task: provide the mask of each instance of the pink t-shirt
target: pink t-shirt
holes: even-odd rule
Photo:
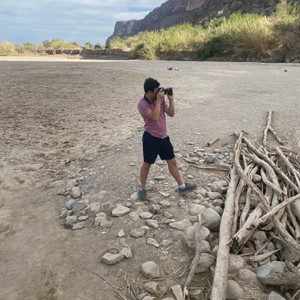
[[[143,98],[139,101],[137,106],[140,113],[144,120],[144,129],[153,136],[155,137],[162,138],[162,139],[167,137],[167,130],[166,121],[165,110],[167,106],[167,105],[164,100],[161,103],[161,107],[160,116],[159,120],[155,121],[151,120],[145,116],[149,110],[154,110],[156,102],[156,100],[153,101],[153,103],[149,103],[144,99],[146,98]]]

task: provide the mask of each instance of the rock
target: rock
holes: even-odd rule
[[[193,249],[195,249],[195,225],[194,225],[185,229],[182,235],[184,243],[190,248]],[[207,240],[210,238],[210,232],[206,227],[202,226],[201,225],[199,232],[199,237],[198,235],[199,242],[200,240],[202,244],[202,241]]]
[[[242,257],[238,255],[230,254],[229,257],[229,268],[228,272],[233,275],[235,276],[239,271],[245,267],[245,263],[243,258]]]
[[[65,227],[70,228],[72,228],[75,223],[77,222],[77,218],[74,214],[73,216],[67,216],[64,223]]]
[[[142,212],[139,216],[141,217],[139,218],[145,219],[149,219],[153,217],[153,214],[149,212]]]
[[[160,204],[163,208],[167,208],[171,206],[171,203],[167,200],[163,200],[159,202]]]
[[[73,205],[76,201],[75,199],[70,199],[65,203],[65,207],[69,210],[71,210]]]
[[[285,271],[285,264],[284,262],[274,261],[273,262],[267,263],[268,264],[262,266],[257,269],[257,276],[260,281],[264,284],[267,285],[272,283],[269,280],[269,276],[272,276],[272,274],[277,273],[281,274],[282,273]]]
[[[132,253],[131,249],[127,243],[126,243],[124,239],[122,239],[121,242],[122,247],[119,253],[119,254],[123,254],[126,259],[127,257],[127,259],[132,257]]]
[[[149,227],[156,228],[156,229],[159,228],[159,225],[157,220],[147,219],[145,222]]]
[[[141,271],[143,275],[147,278],[159,278],[160,276],[160,269],[158,265],[154,262],[152,261],[148,261],[144,263],[143,263],[141,267]]]
[[[243,298],[244,294],[244,291],[236,281],[232,280],[228,280],[227,283],[227,299],[238,299]]]
[[[298,253],[291,248],[287,246],[285,246],[281,251],[280,250],[281,254],[285,261],[293,262],[297,262],[300,261],[300,255],[298,255]]]
[[[101,208],[101,206],[99,202],[92,202],[89,206],[89,210],[94,213],[96,213],[100,212]]]
[[[202,213],[202,210],[203,212],[205,210],[205,206],[198,204],[190,204],[189,207],[189,211],[190,215],[195,216],[197,216]]]
[[[284,300],[286,299],[279,294],[273,291],[268,295],[268,296],[267,300]]]
[[[218,181],[214,181],[211,185],[211,188],[212,192],[217,192],[221,194],[226,192],[227,188],[227,184],[228,185],[226,180],[216,180]]]
[[[70,196],[74,199],[77,199],[81,197],[82,193],[79,187],[74,186],[74,188],[73,186],[70,192]]]
[[[169,193],[163,192],[159,192],[160,196],[161,195],[165,198],[169,197],[171,195]]]
[[[259,286],[257,285],[261,284],[257,277],[256,273],[252,272],[252,271],[245,268],[240,270],[239,269],[238,275],[237,277],[243,282],[256,286]]]
[[[123,229],[122,229],[118,232],[117,236],[118,234],[118,237],[124,237],[125,235],[125,233]]]
[[[114,254],[107,252],[101,259],[101,261],[109,265],[113,265],[118,263],[119,262],[123,259],[124,259],[124,254]]]
[[[160,206],[157,204],[151,204],[149,208],[149,211],[154,214],[160,214],[161,210]]]
[[[159,286],[157,282],[149,282],[144,285],[144,289],[151,294],[156,295],[157,295],[158,291],[158,288]],[[145,299],[144,297],[143,300]]]
[[[196,269],[195,273],[200,273],[205,272],[215,263],[215,259],[217,259],[212,255],[205,253],[201,253],[200,256],[197,268]]]
[[[163,240],[162,242],[162,246],[165,247],[167,247],[172,244],[172,240]]]
[[[180,285],[175,285],[177,286],[172,286],[171,289],[176,300],[184,300],[184,298],[182,290]]]
[[[85,215],[80,216],[78,217],[78,221],[84,221],[88,219],[89,217]]]
[[[88,206],[83,202],[80,201],[78,202],[75,201],[72,206],[72,212],[75,214],[79,213],[82,210]]]
[[[139,220],[139,215],[135,212],[130,212],[129,215],[130,220],[134,221],[135,222]]]
[[[216,231],[219,230],[220,223],[221,219],[220,215],[213,209],[211,208],[207,208],[202,212],[201,216],[202,220],[202,225],[206,227],[210,230],[212,231]]]
[[[84,223],[80,222],[82,223],[77,223],[72,226],[72,230],[75,230],[73,231],[78,230],[84,228]]]
[[[188,227],[192,225],[189,219],[184,219],[181,221],[173,222],[169,224],[170,227],[174,229],[180,230],[184,230]]]
[[[222,196],[219,192],[207,192],[207,197],[211,200],[219,199],[223,197]]]
[[[136,228],[138,229],[133,229],[130,234],[131,234],[132,237],[138,238],[144,236],[144,235],[146,231],[144,228]]]
[[[111,208],[111,203],[109,202],[104,202],[100,204],[100,210],[103,211],[109,211]]]
[[[138,192],[136,192],[134,193],[130,196],[130,198],[132,201],[137,201],[139,199]]]
[[[147,244],[152,245],[158,248],[159,248],[159,244],[155,239],[151,238],[147,238]]]
[[[166,210],[163,214],[163,216],[167,218],[168,219],[174,218],[173,217],[174,215],[170,213],[167,211]]]
[[[112,216],[117,217],[119,217],[129,213],[130,212],[130,208],[124,206],[120,204],[119,203],[115,209],[113,209],[112,214]]]

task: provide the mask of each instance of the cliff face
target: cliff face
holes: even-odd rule
[[[193,24],[204,24],[216,17],[227,16],[234,12],[239,11],[243,13],[256,13],[264,15],[270,15],[274,10],[279,1],[279,0],[216,0],[168,0],[159,7],[150,12],[145,18],[140,20],[120,21],[116,22],[113,35],[109,37],[107,41],[116,36],[123,38],[134,35],[142,31],[151,31],[169,27],[180,23],[187,22]],[[292,1],[288,1],[300,5],[300,0],[296,0]]]

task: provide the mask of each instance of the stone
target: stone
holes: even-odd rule
[[[88,219],[89,217],[85,215],[80,216],[78,217],[78,221],[84,221]]]
[[[243,298],[244,294],[244,291],[236,281],[232,280],[228,280],[227,283],[227,299],[239,299]]]
[[[73,187],[72,188],[70,192],[70,196],[74,199],[77,199],[81,197],[82,193],[80,188],[75,186]]]
[[[159,294],[158,293],[159,284],[156,282],[149,282],[144,285],[144,289],[151,294],[155,295]],[[145,299],[144,297],[143,300]]]
[[[115,254],[114,254],[107,252],[106,255],[105,253],[101,259],[101,261],[109,265],[113,265],[118,263],[119,262],[123,259],[124,259],[124,254],[119,254],[121,253]]]
[[[184,300],[184,298],[182,290],[180,285],[175,285],[177,286],[172,286],[171,289],[176,300]]]
[[[118,232],[117,236],[118,234],[118,237],[124,237],[125,235],[124,229],[122,229]]]
[[[182,235],[184,243],[190,248],[193,249],[195,249],[195,225],[194,225],[185,229]],[[210,237],[210,232],[206,227],[202,226],[201,225],[198,238],[201,243],[205,240],[208,240]]]
[[[127,259],[132,257],[132,252],[130,247],[126,244],[124,244],[119,253],[119,254],[123,254],[126,259],[127,257]]]
[[[208,228],[209,230],[214,231],[218,231],[219,229],[221,219],[220,215],[213,209],[211,208],[207,208],[202,212],[201,216],[202,220],[202,225]]]
[[[273,291],[268,295],[268,296],[267,300],[284,300],[286,299],[279,294]]]
[[[139,199],[138,192],[136,192],[134,193],[130,196],[130,198],[132,201],[137,201]]]
[[[172,244],[172,240],[163,240],[162,242],[162,246],[165,247],[167,247],[171,245]]]
[[[133,229],[130,234],[132,237],[138,238],[144,236],[144,235],[146,231],[144,228],[136,228],[138,229]]]
[[[156,228],[156,229],[159,228],[159,225],[157,220],[147,219],[145,222],[149,227]]]
[[[186,229],[188,227],[192,225],[192,224],[189,219],[182,219],[184,220],[180,221],[169,223],[169,226],[174,229],[181,230],[181,231]]]
[[[215,263],[215,259],[217,259],[212,255],[205,253],[201,253],[200,256],[197,268],[196,269],[195,273],[200,273],[205,272]]]
[[[159,205],[157,204],[151,204],[149,208],[149,211],[154,214],[159,214],[161,213],[161,209]]]
[[[147,244],[152,245],[158,248],[159,248],[159,244],[155,239],[151,238],[147,238],[147,242],[146,240]]]
[[[69,210],[71,210],[73,205],[76,201],[75,199],[70,199],[65,203],[65,207]]]
[[[72,206],[72,212],[75,214],[77,214],[85,208],[88,206],[83,202],[80,201],[78,202],[75,201]]]
[[[148,262],[143,263],[141,267],[141,271],[143,275],[147,278],[159,278],[160,276],[160,268],[155,262],[151,261],[146,261]]]
[[[200,214],[205,210],[205,206],[204,206],[200,204],[190,204],[189,207],[189,211],[190,215],[194,216],[198,216]]]
[[[135,212],[130,212],[129,215],[130,220],[134,221],[135,222],[139,220],[139,215]]]
[[[254,286],[259,286],[257,285],[261,284],[257,277],[256,273],[252,272],[252,271],[245,268],[240,270],[239,271],[237,277],[243,282],[250,284]]]
[[[164,208],[167,208],[171,206],[171,203],[167,200],[163,200],[158,203]]]
[[[115,209],[113,209],[112,214],[112,216],[117,217],[123,216],[129,213],[130,212],[130,208],[124,206],[120,204],[119,203]]]
[[[75,230],[73,231],[78,230],[84,228],[84,223],[80,222],[82,223],[77,223],[72,226],[72,230]]]
[[[149,212],[143,212],[139,214],[140,218],[145,219],[149,219],[153,217],[153,214]]]
[[[96,213],[100,212],[101,208],[101,206],[99,202],[92,202],[89,206],[89,210],[94,213]]]
[[[229,257],[229,267],[228,272],[233,275],[235,276],[239,271],[245,267],[245,263],[244,259],[240,256],[238,255],[230,254]]]
[[[65,227],[70,228],[74,227],[73,226],[77,221],[77,217],[74,215],[70,216],[67,216],[64,223]]]
[[[218,181],[214,181],[211,185],[211,191],[213,192],[217,192],[221,194],[226,192],[228,183],[227,182],[226,180],[216,180]]]
[[[279,273],[280,274],[284,272],[285,270],[285,264],[284,262],[274,261],[272,262],[271,262],[259,267],[257,270],[257,276],[260,281],[264,284],[266,285],[270,284],[269,280],[269,276],[275,273]]]
[[[219,199],[223,197],[222,196],[219,192],[207,192],[207,197],[211,200]]]

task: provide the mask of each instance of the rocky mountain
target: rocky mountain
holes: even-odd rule
[[[205,24],[212,19],[218,17],[227,16],[234,12],[239,11],[243,13],[258,13],[264,15],[269,15],[274,11],[276,6],[279,2],[279,0],[168,0],[148,14],[144,19],[138,20],[120,21],[116,22],[113,35],[108,38],[107,42],[112,38],[118,36],[122,38],[134,35],[140,32],[156,30],[169,27],[184,22],[194,24]],[[300,0],[296,0],[292,1],[287,1],[300,5]]]

